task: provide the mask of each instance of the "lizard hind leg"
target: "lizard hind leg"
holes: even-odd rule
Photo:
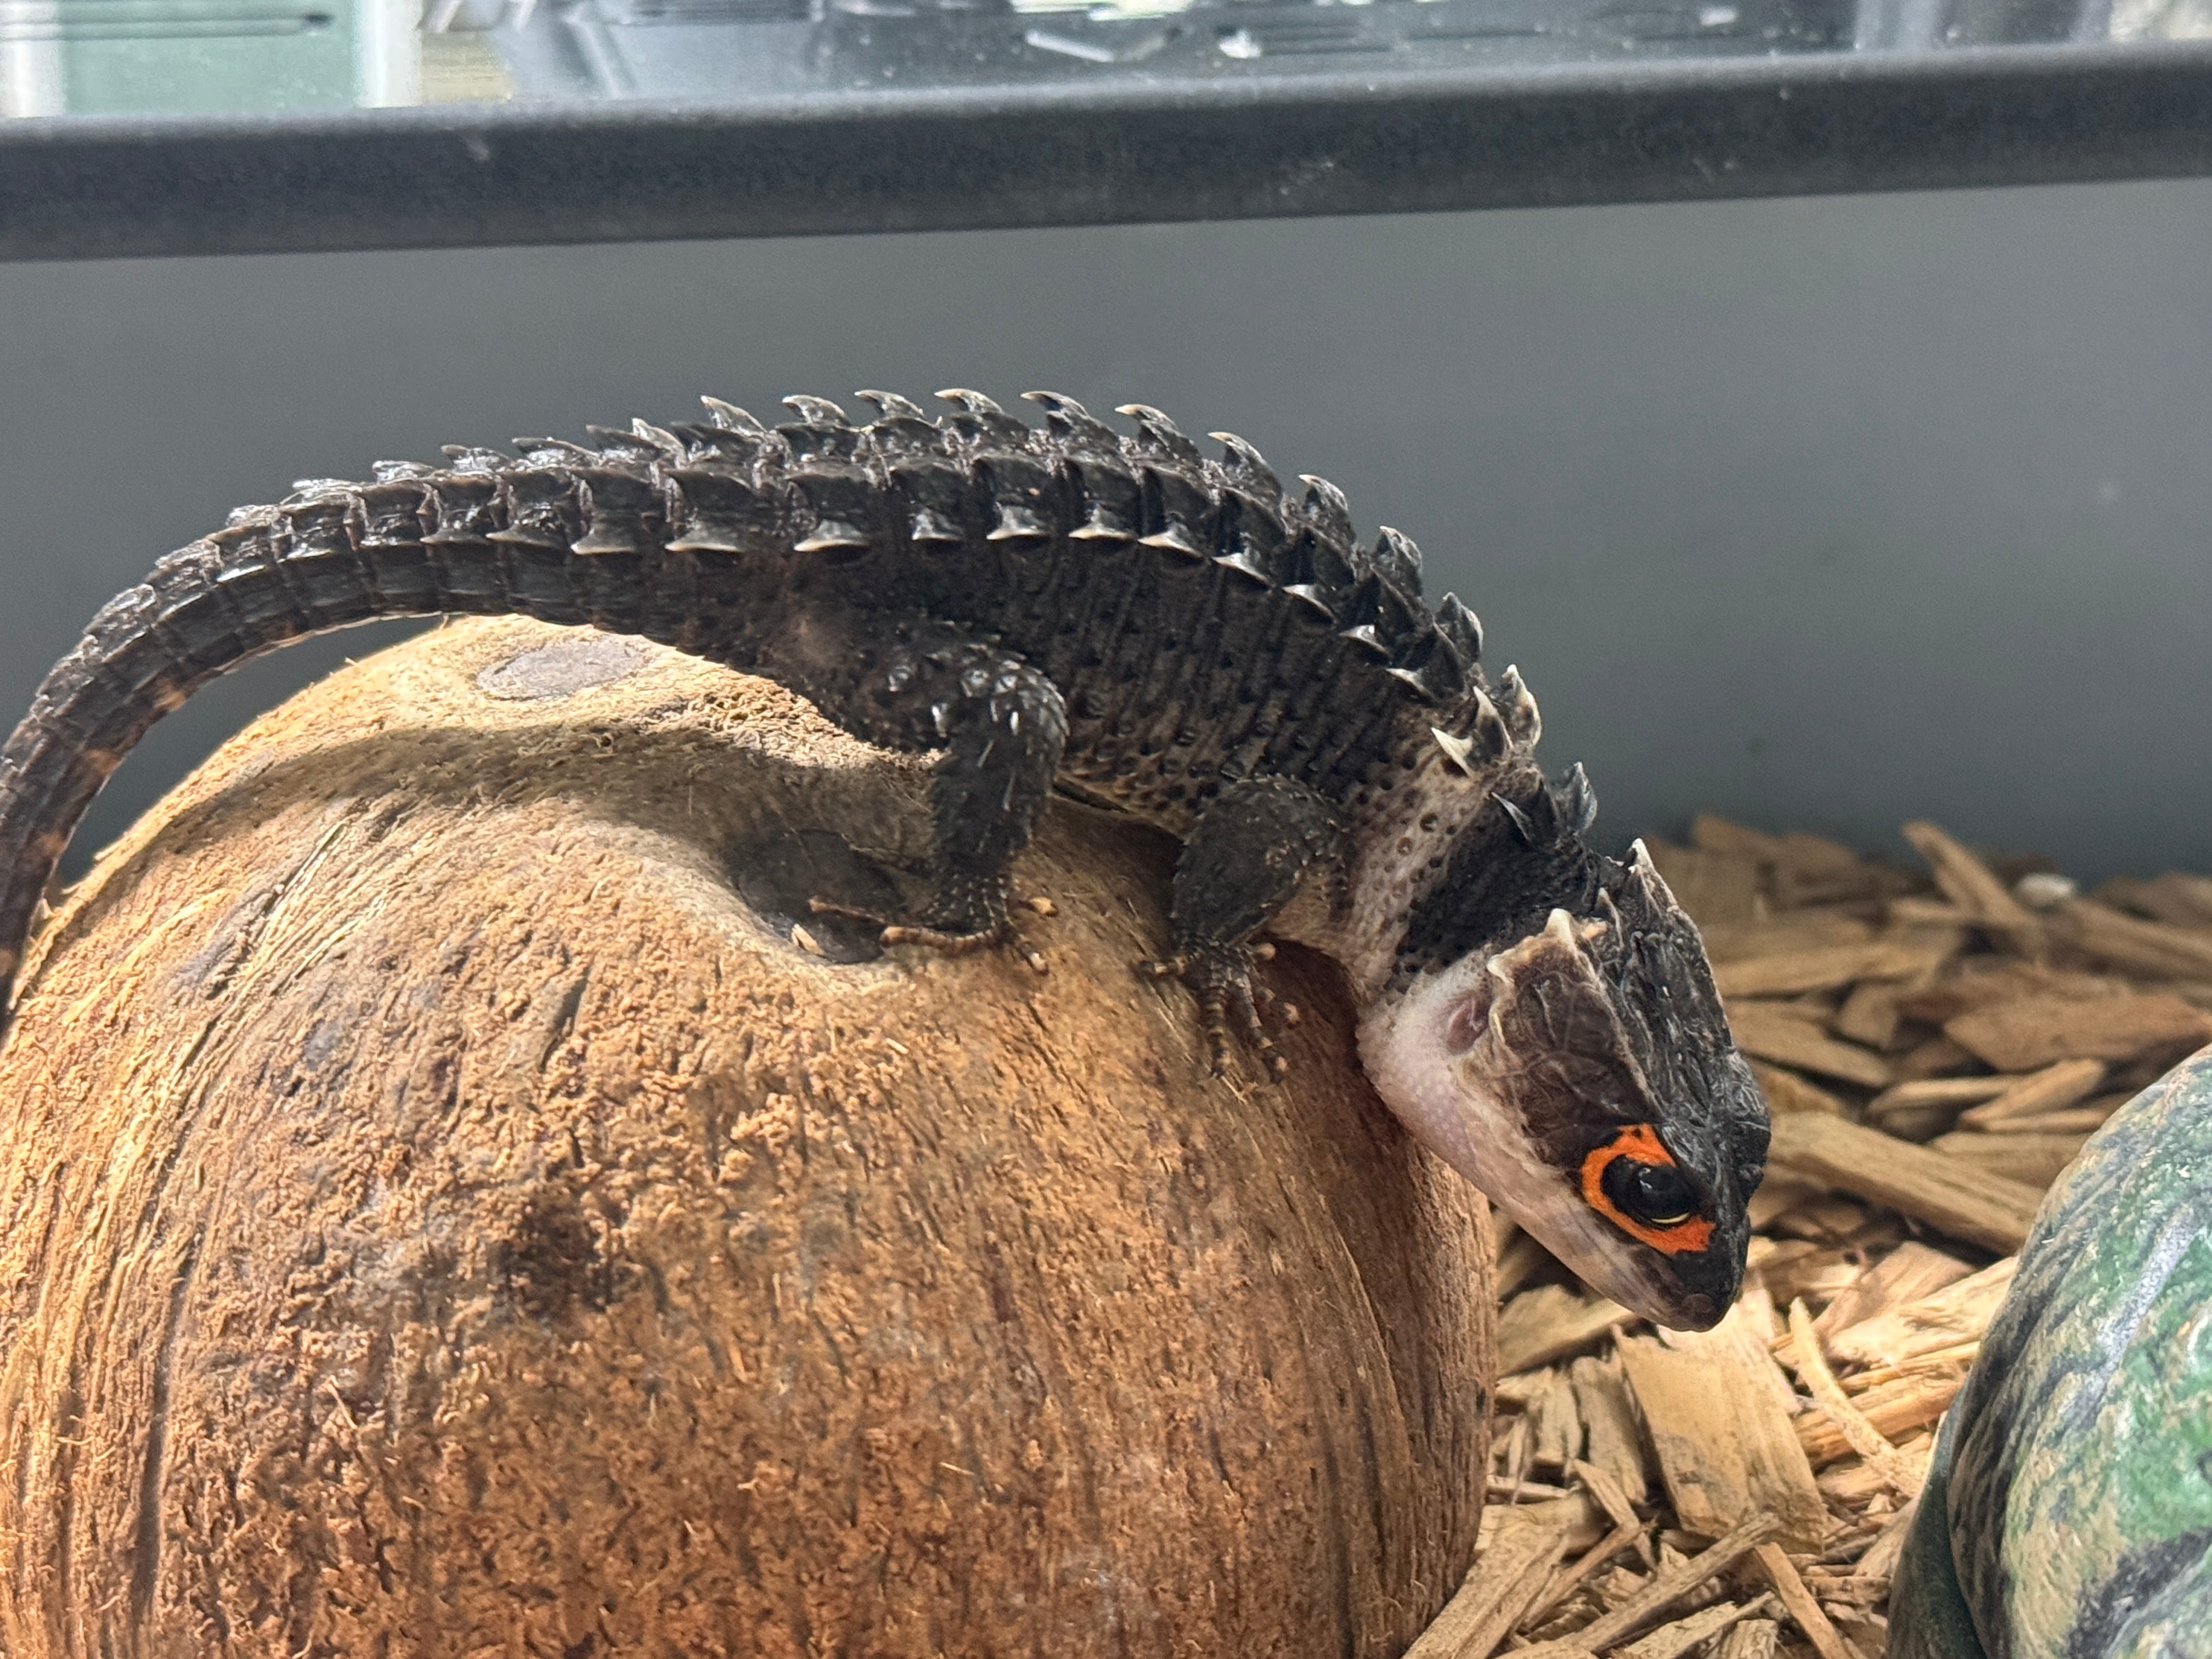
[[[1180,979],[1196,997],[1214,1072],[1225,1073],[1231,1042],[1241,1039],[1271,1079],[1286,1075],[1288,1061],[1276,1048],[1268,1027],[1296,1024],[1299,1012],[1255,977],[1255,964],[1273,955],[1273,947],[1255,939],[1286,906],[1304,881],[1339,858],[1339,826],[1326,799],[1308,787],[1279,776],[1239,780],[1206,805],[1178,860],[1172,887],[1173,954],[1137,964],[1141,974]]]
[[[1036,814],[1048,796],[1066,738],[1066,718],[1062,696],[1045,674],[1014,653],[939,625],[913,629],[869,673],[851,703],[832,714],[861,735],[905,748],[942,748],[931,780],[932,854],[927,876],[930,895],[919,918],[903,921],[817,899],[812,908],[879,923],[884,945],[918,945],[954,956],[1013,943],[1030,966],[1042,972],[1043,957],[1019,945],[1007,910],[1007,881],[1012,860],[1030,840]]]

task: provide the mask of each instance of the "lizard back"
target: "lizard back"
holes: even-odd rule
[[[890,393],[864,393],[880,417],[858,425],[825,398],[787,399],[798,418],[772,428],[711,398],[706,422],[586,428],[590,442],[519,439],[514,453],[455,445],[443,465],[381,462],[367,482],[307,479],[274,507],[240,509],[225,528],[171,555],[106,608],[50,676],[0,756],[0,975],[12,975],[45,887],[82,811],[131,745],[203,683],[251,659],[315,632],[411,614],[519,614],[637,635],[787,684],[860,737],[907,748],[929,714],[886,686],[885,667],[922,623],[951,623],[1026,660],[1059,688],[1067,707],[1060,776],[1077,790],[1182,833],[1224,783],[1249,776],[1290,776],[1342,803],[1414,766],[1430,728],[1468,729],[1483,702],[1480,623],[1452,597],[1433,612],[1420,600],[1419,550],[1394,531],[1359,547],[1340,491],[1316,478],[1291,497],[1251,447],[1224,433],[1223,458],[1207,459],[1158,410],[1130,405],[1135,433],[1120,435],[1069,398],[1038,392],[1047,423],[1036,428],[964,390],[940,420]]]
[[[7,994],[55,865],[93,795],[148,728],[208,679],[298,637],[386,617],[507,613],[637,635],[783,684],[865,740],[936,755],[927,900],[911,921],[870,914],[883,942],[961,953],[1012,941],[1007,874],[1054,783],[1155,822],[1180,837],[1167,952],[1139,970],[1188,987],[1218,1070],[1234,1039],[1280,1077],[1268,1024],[1296,1018],[1254,972],[1271,932],[1318,945],[1343,966],[1360,1009],[1358,1041],[1370,1078],[1401,1121],[1603,1292],[1656,1318],[1705,1328],[1735,1300],[1768,1131],[1756,1083],[1735,1050],[1698,933],[1644,854],[1607,860],[1584,840],[1596,803],[1578,767],[1553,786],[1534,764],[1537,708],[1513,669],[1485,684],[1478,623],[1455,599],[1422,602],[1418,550],[1391,530],[1359,547],[1341,493],[1313,477],[1295,497],[1241,439],[1207,459],[1158,410],[1131,404],[1127,436],[1048,392],[1037,429],[969,391],[938,421],[890,393],[863,392],[880,417],[859,426],[827,399],[787,398],[797,418],[773,428],[711,399],[704,423],[586,429],[588,443],[527,438],[511,453],[457,447],[443,465],[381,463],[367,483],[314,479],[169,556],[100,613],[0,752],[0,997]]]

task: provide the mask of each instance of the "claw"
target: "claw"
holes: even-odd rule
[[[886,927],[893,925],[888,917],[880,913],[815,897],[809,901],[809,909],[813,914],[836,915],[860,921]]]
[[[1261,1012],[1261,1004],[1251,981],[1248,979],[1231,979],[1226,988],[1230,1005],[1238,1017],[1243,1037],[1272,1079],[1279,1081],[1288,1072],[1287,1060],[1278,1052],[1266,1028]]]
[[[810,909],[813,914],[840,915],[879,927],[879,941],[883,945],[919,945],[953,957],[974,954],[1003,944],[1012,945],[1025,963],[1040,975],[1049,971],[1042,954],[1021,943],[1010,920],[1002,918],[988,927],[957,931],[897,922],[880,913],[818,898],[810,900]]]
[[[1173,977],[1182,980],[1198,998],[1201,1029],[1206,1041],[1212,1073],[1219,1077],[1227,1075],[1232,1040],[1231,1015],[1235,1016],[1234,1036],[1241,1039],[1270,1080],[1280,1081],[1289,1072],[1288,1060],[1277,1048],[1269,1028],[1285,1030],[1299,1022],[1296,1006],[1279,1000],[1266,985],[1255,981],[1251,971],[1254,963],[1273,957],[1273,945],[1264,942],[1247,947],[1217,948],[1137,963],[1137,971],[1153,979]]]
[[[1263,1008],[1272,1012],[1283,1027],[1294,1027],[1301,1022],[1302,1015],[1297,1005],[1280,999],[1263,982],[1255,981],[1253,988],[1254,993]]]

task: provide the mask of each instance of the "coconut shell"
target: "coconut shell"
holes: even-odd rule
[[[1308,1017],[1289,1036],[1286,1087],[1209,1077],[1188,994],[1131,972],[1163,945],[1172,842],[1123,819],[1056,802],[1016,870],[1023,933],[1048,973],[1005,951],[949,959],[806,911],[809,896],[900,908],[925,841],[922,765],[859,744],[777,688],[624,640],[501,621],[446,628],[351,667],[256,723],[112,848],[39,935],[0,1078],[0,1652],[13,1659],[85,1656],[1381,1656],[1398,1653],[1459,1583],[1477,1534],[1492,1356],[1489,1222],[1480,1196],[1407,1140],[1355,1069],[1347,1000],[1332,964],[1287,946],[1268,971]]]

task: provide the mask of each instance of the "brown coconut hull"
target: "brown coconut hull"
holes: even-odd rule
[[[501,622],[449,628],[356,665],[258,723],[112,848],[44,933],[0,1072],[0,1652],[13,1659],[93,1656],[542,1656],[1395,1655],[1467,1570],[1480,1508],[1492,1346],[1486,1215],[1476,1194],[1408,1142],[1353,1069],[1346,1004],[1329,963],[1286,950],[1276,982],[1308,1011],[1280,1089],[1210,1079],[1186,994],[1131,974],[1161,944],[1170,844],[1124,821],[1055,806],[1018,870],[1017,892],[1055,902],[1023,922],[1049,975],[1000,952],[949,961],[912,951],[842,963],[801,949],[788,926],[809,885],[909,897],[845,847],[909,863],[922,845],[919,769],[852,742],[773,687],[603,636]],[[830,954],[867,954],[866,929],[816,932]]]

